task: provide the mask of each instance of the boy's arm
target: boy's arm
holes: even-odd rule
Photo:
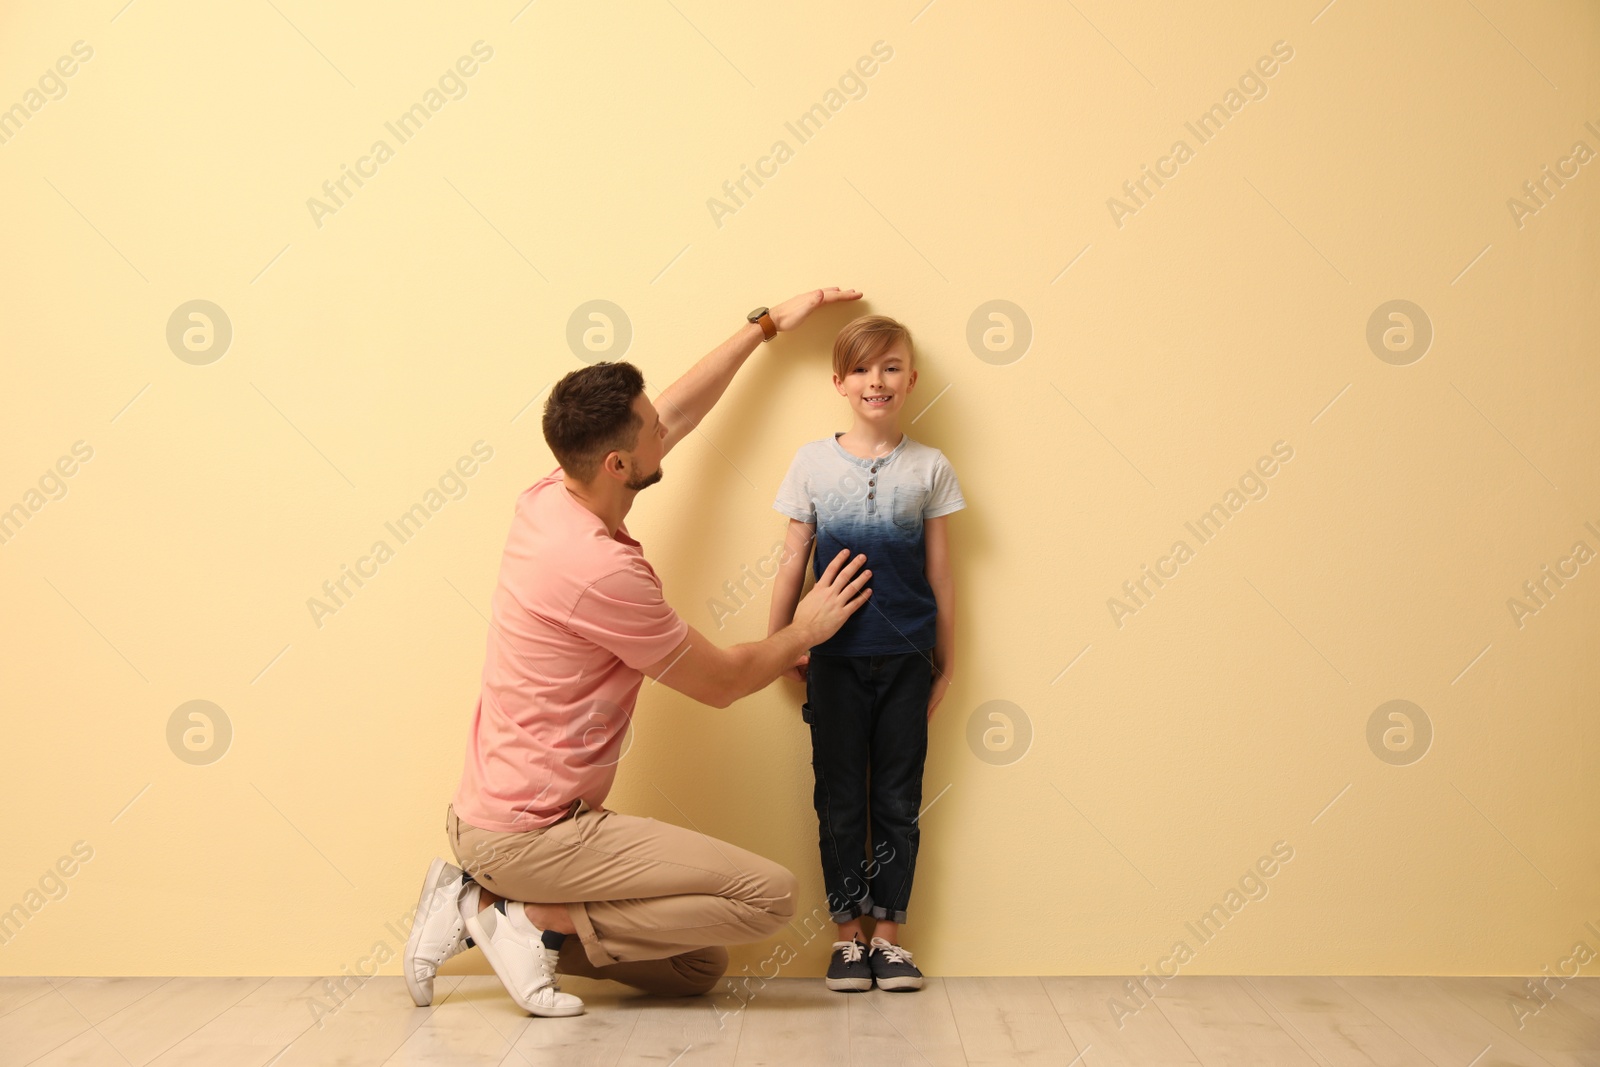
[[[933,657],[934,680],[929,703],[928,714],[930,718],[952,682],[955,663],[954,640],[954,584],[950,564],[948,515],[924,520],[925,548],[926,552],[925,571],[937,605],[936,642]]]
[[[790,518],[788,523],[784,552],[780,559],[779,570],[774,580],[768,632],[770,637],[791,624],[796,607],[799,601],[811,555],[815,533],[815,525]],[[803,682],[805,673],[799,666],[784,672],[784,676]]]

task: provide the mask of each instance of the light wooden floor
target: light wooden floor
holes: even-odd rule
[[[675,1067],[809,1064],[940,1067],[969,1064],[1132,1065],[1394,1065],[1398,1067],[1502,1067],[1506,1065],[1600,1065],[1600,978],[1574,979],[1519,1030],[1508,1004],[1523,989],[1521,980],[1505,978],[1179,977],[1119,1030],[1106,1008],[1113,995],[1132,1005],[1117,978],[935,978],[918,994],[830,994],[818,979],[777,979],[758,991],[741,1010],[732,994],[674,1000],[643,997],[614,984],[565,977],[563,987],[586,998],[588,1014],[570,1019],[532,1019],[518,1012],[492,976],[439,978],[434,1007],[414,1008],[400,978],[374,978],[320,1019],[312,1009],[333,1004],[318,978],[0,978],[0,1065],[235,1066],[431,1064],[578,1067],[647,1064]]]

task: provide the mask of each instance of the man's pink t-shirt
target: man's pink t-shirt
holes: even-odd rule
[[[470,728],[463,774],[452,806],[466,824],[496,832],[520,832],[556,822],[580,798],[599,809],[611,788],[645,667],[663,658],[687,637],[689,626],[664,599],[660,581],[623,523],[613,538],[601,519],[568,493],[559,467],[519,495],[494,594],[480,696]]]

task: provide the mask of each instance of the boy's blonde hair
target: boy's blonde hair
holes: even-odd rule
[[[836,337],[833,348],[833,372],[839,379],[844,379],[853,368],[874,358],[894,346],[897,342],[904,341],[908,357],[908,369],[914,368],[915,358],[911,334],[907,327],[890,317],[881,315],[867,315],[856,318],[844,326]]]

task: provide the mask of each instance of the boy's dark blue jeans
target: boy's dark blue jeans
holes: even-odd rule
[[[876,918],[905,923],[919,841],[919,817],[927,739],[927,707],[933,679],[932,649],[898,654],[859,656],[811,655],[807,671],[807,698],[801,712],[811,731],[815,780],[814,803],[819,822],[819,838],[824,884],[832,921],[842,924],[869,912]],[[867,852],[869,825],[873,850]]]

